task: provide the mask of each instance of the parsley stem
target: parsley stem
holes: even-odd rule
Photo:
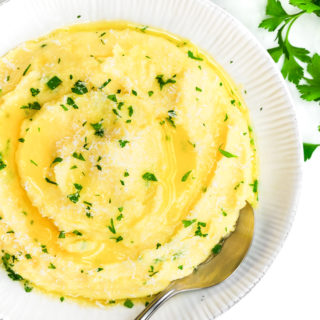
[[[289,20],[290,21],[289,26],[286,33],[285,41],[287,42],[288,40],[289,35],[291,28],[294,23],[300,16],[301,15],[305,12],[303,10],[300,14],[299,12],[299,15],[295,16],[291,21]]]

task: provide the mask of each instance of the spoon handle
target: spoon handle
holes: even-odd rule
[[[166,301],[177,293],[178,293],[175,289],[169,286],[168,288],[158,294],[148,305],[135,319],[136,320],[148,320],[157,309]]]

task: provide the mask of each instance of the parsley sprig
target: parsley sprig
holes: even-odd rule
[[[284,78],[295,84],[301,95],[301,98],[308,101],[320,101],[320,55],[316,52],[312,57],[310,51],[304,48],[294,46],[290,41],[290,32],[294,24],[298,18],[306,14],[313,14],[320,17],[320,0],[290,0],[289,4],[301,10],[293,14],[288,14],[283,8],[280,0],[268,0],[266,8],[266,13],[268,17],[261,22],[259,27],[266,29],[271,32],[277,31],[276,39],[279,46],[267,50],[275,62],[279,62],[283,56],[281,71]],[[319,144],[314,144],[304,143],[304,151],[305,161],[309,159]],[[307,70],[308,75],[305,75]]]

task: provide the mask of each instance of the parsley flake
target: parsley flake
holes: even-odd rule
[[[187,180],[189,176],[192,171],[191,169],[190,171],[186,172],[183,176],[181,180],[183,182],[187,181]]]
[[[62,80],[56,76],[52,77],[47,83],[47,87],[48,85],[49,89],[53,90],[59,86],[62,82]]]
[[[31,88],[30,89],[31,95],[34,97],[38,95],[40,92],[40,90],[39,89]]]
[[[203,61],[203,58],[199,57],[200,56],[195,56],[192,51],[189,50],[188,53],[188,57],[195,60],[202,61]]]
[[[145,181],[158,181],[156,177],[153,173],[147,172],[143,174],[142,177]]]
[[[176,83],[176,80],[174,80],[175,76],[175,75],[171,78],[169,78],[166,80],[163,79],[164,75],[162,73],[161,75],[157,75],[155,79],[157,80],[160,86],[160,90],[162,90],[165,85],[172,83],[172,84]]]
[[[238,156],[231,153],[227,151],[223,150],[219,147],[219,152],[224,156],[228,158],[237,158]]]
[[[80,80],[78,80],[74,85],[73,89],[72,87],[71,90],[72,92],[76,94],[81,95],[85,94],[89,91],[88,90],[86,86],[85,82],[84,82]]]

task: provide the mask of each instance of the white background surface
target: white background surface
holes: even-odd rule
[[[314,154],[312,159],[305,163],[303,187],[298,211],[292,228],[283,248],[275,261],[265,276],[248,295],[218,319],[225,320],[244,319],[248,320],[309,319],[307,320],[320,319],[319,300],[320,272],[319,228],[320,222],[320,147]],[[275,35],[257,27],[265,15],[265,7],[268,0],[212,0],[241,21],[256,37],[266,49],[275,46],[274,39]],[[301,100],[295,86],[287,82],[295,102],[295,106],[298,114],[300,128],[304,142],[320,143],[320,133],[318,129],[320,122],[320,103],[312,103]],[[305,47],[311,51],[320,53],[320,18],[314,15],[307,15],[297,21],[292,29],[290,40],[295,45]],[[281,0],[285,9],[291,12],[298,12],[293,7],[289,6],[287,0]]]

